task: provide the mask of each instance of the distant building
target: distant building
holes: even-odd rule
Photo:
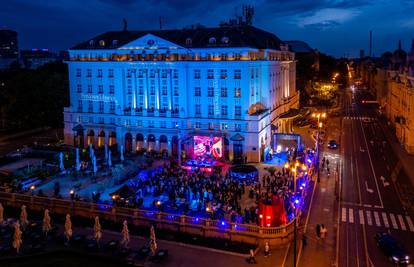
[[[11,63],[12,63],[18,60],[19,53],[18,52],[18,47],[17,32],[12,30],[10,30],[0,29],[0,69],[4,69],[9,67]]]
[[[24,68],[31,69],[36,69],[45,64],[58,60],[58,56],[54,53],[51,52],[47,49],[43,49],[33,48],[35,49],[27,50],[21,50],[20,53],[20,61]]]
[[[223,25],[221,27],[150,31],[117,31],[104,33],[69,49],[70,106],[64,110],[65,130],[65,143],[81,147],[91,144],[97,147],[123,145],[126,152],[145,151],[158,151],[177,156],[185,145],[192,146],[200,140],[207,140],[213,149],[219,144],[220,148],[216,154],[227,160],[245,160],[255,163],[263,160],[265,152],[272,144],[272,132],[291,132],[291,122],[279,120],[280,116],[298,107],[299,94],[296,90],[295,78],[296,74],[294,52],[289,52],[276,35],[248,25]]]
[[[363,82],[376,98],[387,118],[395,129],[397,139],[404,147],[409,154],[414,154],[414,61],[414,39],[411,46],[411,50],[407,52],[402,49],[401,42],[398,43],[398,47],[393,53],[387,52],[383,54],[380,58],[374,58],[363,60],[358,63],[359,74]]]

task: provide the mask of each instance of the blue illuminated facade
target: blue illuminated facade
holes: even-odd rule
[[[108,32],[78,45],[69,50],[70,106],[64,109],[65,131],[65,143],[82,147],[91,143],[96,147],[101,147],[105,144],[119,148],[122,143],[126,152],[146,150],[164,151],[170,155],[178,154],[183,144],[194,135],[223,137],[225,157],[230,160],[246,160],[250,162],[259,162],[263,156],[265,148],[271,145],[272,132],[289,132],[289,126],[278,119],[280,115],[298,106],[298,95],[295,84],[296,73],[294,55],[275,35],[247,25],[238,25],[226,27],[153,31],[130,31]]]

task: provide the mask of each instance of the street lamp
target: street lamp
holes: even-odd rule
[[[318,121],[318,127],[316,139],[316,161],[318,173],[317,175],[317,179],[318,183],[320,181],[319,176],[319,138],[320,130],[323,126],[323,124],[324,123],[320,122],[320,118],[321,118],[325,119],[327,115],[326,114],[325,112],[321,113],[314,113],[311,115],[315,118],[316,117]]]

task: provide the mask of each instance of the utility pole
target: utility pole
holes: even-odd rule
[[[294,246],[293,250],[294,249],[293,266],[294,267],[298,266],[297,265],[297,218],[295,215],[294,222]]]

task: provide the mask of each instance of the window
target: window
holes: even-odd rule
[[[99,104],[99,113],[104,113],[104,105],[103,101],[100,101]]]
[[[195,87],[195,96],[201,96],[201,88],[199,87]]]
[[[82,112],[83,110],[83,104],[82,100],[78,100],[78,112]]]
[[[176,85],[173,89],[174,96],[179,96],[179,89]]]
[[[226,123],[221,123],[221,129],[222,131],[227,130],[228,126]]]
[[[161,77],[165,79],[166,78],[167,78],[168,71],[165,69],[164,68],[161,72]]]
[[[195,70],[194,71],[194,79],[200,79],[201,75],[201,73],[199,69]]]
[[[148,121],[148,127],[150,128],[154,128],[155,126],[155,125],[154,121]]]
[[[235,106],[235,115],[236,117],[240,117],[241,115],[241,106]]]
[[[240,132],[241,130],[241,124],[235,124],[235,131]]]
[[[115,90],[114,85],[109,85],[109,94],[113,95]]]
[[[155,95],[155,88],[156,87],[152,86],[150,88],[150,95]]]
[[[88,92],[90,95],[93,91],[92,85],[90,83],[88,86]]]
[[[131,78],[132,75],[131,74],[132,70],[131,72],[131,69],[128,69],[127,72],[127,78]]]
[[[116,39],[112,41],[112,46],[115,47],[118,45],[118,39],[117,41]]]
[[[88,101],[88,112],[91,113],[93,112],[93,102],[92,101]]]
[[[166,121],[164,120],[162,121],[160,121],[160,127],[162,128],[166,128]]]
[[[76,77],[81,77],[81,70],[82,69],[78,68],[76,70]]]
[[[97,123],[101,124],[104,124],[104,118],[103,117],[99,117],[99,122]]]
[[[109,69],[108,72],[108,76],[109,78],[113,78],[114,76],[114,70],[113,69]]]
[[[98,73],[97,76],[98,78],[102,78],[102,69],[98,69]]]
[[[132,87],[133,86],[129,85],[127,87],[127,94],[130,95],[132,94]]]
[[[234,97],[236,98],[240,98],[241,96],[241,88],[235,88],[234,91]]]
[[[92,70],[91,69],[87,69],[87,77],[92,77]]]
[[[103,94],[103,85],[98,85],[98,94]]]
[[[221,70],[220,71],[220,75],[221,79],[226,79],[227,77],[227,70],[223,69]]]
[[[143,94],[144,90],[143,92],[143,87],[144,86],[140,85],[138,90],[138,94],[140,95],[144,95]]]
[[[178,70],[174,69],[173,72],[173,77],[174,79],[178,79]]]
[[[208,87],[208,97],[214,97],[214,87]]]
[[[104,40],[100,40],[99,43],[100,46],[105,46],[105,41]]]
[[[216,38],[212,37],[210,38],[209,39],[209,44],[216,44]]]
[[[208,129],[210,130],[214,130],[214,123],[210,122],[208,124]]]
[[[201,105],[200,104],[196,104],[195,107],[195,115],[201,115]]]
[[[150,76],[149,74],[150,78],[154,78],[155,76],[155,70],[154,69],[150,69]]]
[[[223,116],[227,116],[228,114],[228,109],[227,105],[222,105],[221,108],[221,115]]]
[[[113,113],[115,112],[115,103],[116,102],[112,101],[110,103],[110,112]]]
[[[234,79],[241,79],[241,70],[234,70]]]
[[[168,94],[167,86],[162,86],[162,90],[161,91],[162,95],[164,95],[164,96]]]
[[[208,105],[208,115],[210,116],[214,115],[214,105]]]
[[[222,87],[221,90],[221,97],[227,97],[227,88],[226,87]]]
[[[229,42],[229,38],[227,37],[223,37],[222,36],[221,41],[223,44],[228,44]]]
[[[138,71],[138,78],[143,78],[143,70],[141,69],[139,70]]]
[[[187,46],[191,46],[192,44],[192,39],[191,38],[187,38],[186,40],[186,44]]]
[[[199,122],[195,122],[195,128],[197,129],[201,129],[201,123]]]
[[[208,69],[207,72],[207,79],[214,79],[214,70],[212,69]]]
[[[77,84],[77,93],[82,93],[82,85],[81,84]]]

